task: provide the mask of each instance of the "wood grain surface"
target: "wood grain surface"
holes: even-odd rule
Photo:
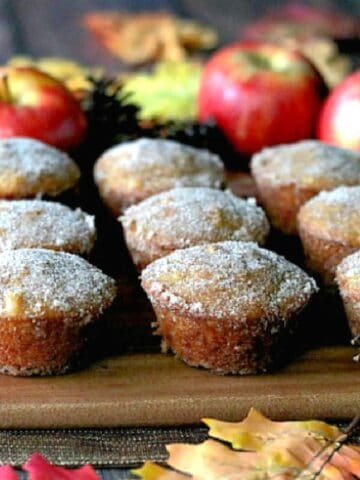
[[[142,425],[180,425],[198,423],[201,417],[213,417],[235,421],[244,416],[251,406],[257,407],[264,413],[278,419],[303,418],[341,418],[355,416],[360,410],[360,383],[359,366],[352,362],[352,348],[335,346],[310,351],[277,373],[267,375],[242,377],[232,376],[218,376],[201,369],[190,368],[171,355],[150,353],[146,354],[137,353],[107,358],[80,372],[56,378],[39,378],[35,379],[0,377],[0,428],[100,427]]]

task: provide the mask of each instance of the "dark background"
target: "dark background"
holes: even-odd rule
[[[105,66],[112,71],[116,71],[119,67],[119,61],[106,52],[86,30],[83,26],[81,20],[83,14],[88,11],[97,9],[112,10],[116,9],[133,11],[144,10],[168,10],[183,16],[195,18],[215,27],[219,31],[222,44],[228,42],[241,34],[242,26],[264,14],[266,10],[289,2],[278,0],[144,0],[0,0],[0,62],[6,61],[8,57],[17,54],[28,54],[34,56],[52,55],[57,56],[72,57],[86,64],[97,64]],[[360,17],[360,0],[314,0],[302,2],[319,7],[334,7]]]

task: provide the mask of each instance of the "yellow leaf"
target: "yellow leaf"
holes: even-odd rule
[[[337,439],[342,433],[337,427],[329,425],[324,422],[314,420],[310,421],[286,422],[274,422],[268,419],[255,409],[251,408],[246,418],[241,422],[236,423],[232,422],[224,422],[212,419],[203,419],[203,421],[209,428],[209,436],[231,443],[233,448],[254,451],[260,450],[265,444],[274,440],[274,438],[291,436],[297,434],[306,436],[311,435],[325,441],[329,441]]]
[[[166,446],[169,453],[168,464],[172,467],[193,476],[196,480],[218,480],[222,479],[231,480],[263,480],[267,479],[266,472],[259,463],[266,463],[265,458],[261,459],[259,454],[252,452],[237,452],[218,442],[213,440],[208,440],[200,444],[195,445],[189,444],[174,444]],[[288,477],[277,476],[277,480]]]
[[[189,480],[189,477],[180,473],[171,470],[151,462],[145,462],[143,466],[140,468],[132,470],[132,473],[138,476],[143,480]]]
[[[211,439],[199,444],[174,444],[166,446],[169,453],[168,466],[174,468],[177,472],[150,463],[135,472],[144,480],[184,480],[190,478],[195,480],[314,480],[353,480],[360,477],[360,448],[352,445],[342,445],[339,441],[344,439],[343,433],[337,428],[320,421],[294,422],[273,422],[252,408],[244,422],[235,423],[221,422],[214,420],[204,420],[210,426],[210,434],[231,443],[242,450],[233,450],[227,445]]]

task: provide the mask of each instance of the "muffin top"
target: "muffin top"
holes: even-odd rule
[[[116,291],[115,282],[95,267],[79,256],[63,252],[59,252],[43,249],[19,249],[0,252],[0,315],[8,317],[43,318],[49,319],[63,317],[67,320],[74,318],[88,322],[92,316],[100,314],[113,301]]]
[[[251,167],[253,174],[272,184],[284,185],[295,184],[300,187],[314,189],[318,191],[331,189],[341,185],[360,185],[360,153],[345,149],[336,147],[314,140],[304,140],[296,143],[267,148],[255,155],[251,161]]]
[[[346,244],[353,247],[360,247],[360,186],[348,187],[340,187],[328,192],[322,192],[306,203],[300,210],[298,217],[298,221],[301,227],[321,238]]]
[[[39,200],[0,200],[0,251],[21,248],[42,248],[68,251],[73,253],[86,254],[90,252],[94,244],[96,236],[94,217],[86,214],[80,209],[72,210],[68,207],[58,203]]]
[[[96,182],[104,187],[105,182],[107,189],[120,190],[126,194],[131,195],[138,201],[153,194],[176,187],[184,187],[199,186],[220,188],[224,180],[224,167],[218,156],[207,151],[187,146],[171,140],[142,138],[137,140],[120,144],[104,152],[95,165],[94,173]]]
[[[209,317],[248,321],[261,319],[265,322],[277,323],[279,319],[285,320],[292,314],[302,309],[316,289],[315,281],[299,268],[273,252],[260,248],[254,243],[228,241],[207,245],[197,246],[177,251],[150,264],[142,273],[142,284],[153,304],[164,304],[167,308],[200,317],[205,316]]]
[[[76,164],[68,155],[53,147],[51,147],[39,141],[28,138],[17,137],[8,139],[0,140],[0,197],[5,198],[26,198],[44,195],[55,196],[72,187],[78,180],[80,176],[80,171]]]
[[[126,230],[141,243],[142,241],[160,243],[163,247],[182,248],[198,244],[218,242],[224,240],[240,240],[264,243],[269,231],[269,224],[262,209],[256,205],[256,201],[252,199],[245,200],[235,196],[229,191],[224,192],[219,190],[208,188],[177,188],[153,196],[134,206],[127,209],[121,221]]]
[[[337,266],[336,274],[336,278],[337,282],[341,288],[345,288],[347,292],[353,292],[360,301],[360,250],[355,253],[343,259],[341,263]]]

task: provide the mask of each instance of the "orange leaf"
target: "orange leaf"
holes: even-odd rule
[[[220,439],[229,441],[238,448],[247,449],[242,451],[230,449],[227,445],[211,439],[199,444],[174,444],[166,446],[169,453],[168,465],[181,473],[176,473],[153,464],[146,465],[139,472],[144,480],[185,480],[189,474],[195,480],[311,480],[353,480],[360,477],[360,448],[349,445],[345,446],[338,442],[344,439],[344,434],[337,428],[320,421],[292,422],[273,422],[252,408],[244,421],[237,423],[222,422],[215,420],[204,420],[210,427],[210,434]]]
[[[351,475],[358,467],[355,456],[359,454],[355,451],[342,453],[343,446],[339,452],[332,457],[331,454],[336,444],[325,448],[323,444],[313,437],[304,438],[300,437],[289,438],[289,437],[285,439],[281,438],[268,445],[262,450],[258,454],[266,458],[268,473],[276,471],[281,467],[290,474],[296,475],[303,471],[301,478],[305,480],[306,478],[313,479],[315,473],[320,470],[323,472],[317,477],[317,480],[353,480]],[[337,454],[339,458],[335,460]],[[349,458],[353,462],[350,464]]]
[[[249,452],[237,452],[230,449],[226,446],[213,440],[208,440],[198,445],[184,444],[174,444],[166,446],[169,453],[168,464],[172,467],[191,475],[198,480],[217,480],[221,479],[232,480],[261,480],[267,478],[266,471],[260,466],[261,459],[264,463],[266,459],[257,453]],[[277,480],[290,478],[278,475]]]
[[[360,478],[360,448],[358,447],[343,445],[339,451],[335,453],[332,459],[332,464]]]

